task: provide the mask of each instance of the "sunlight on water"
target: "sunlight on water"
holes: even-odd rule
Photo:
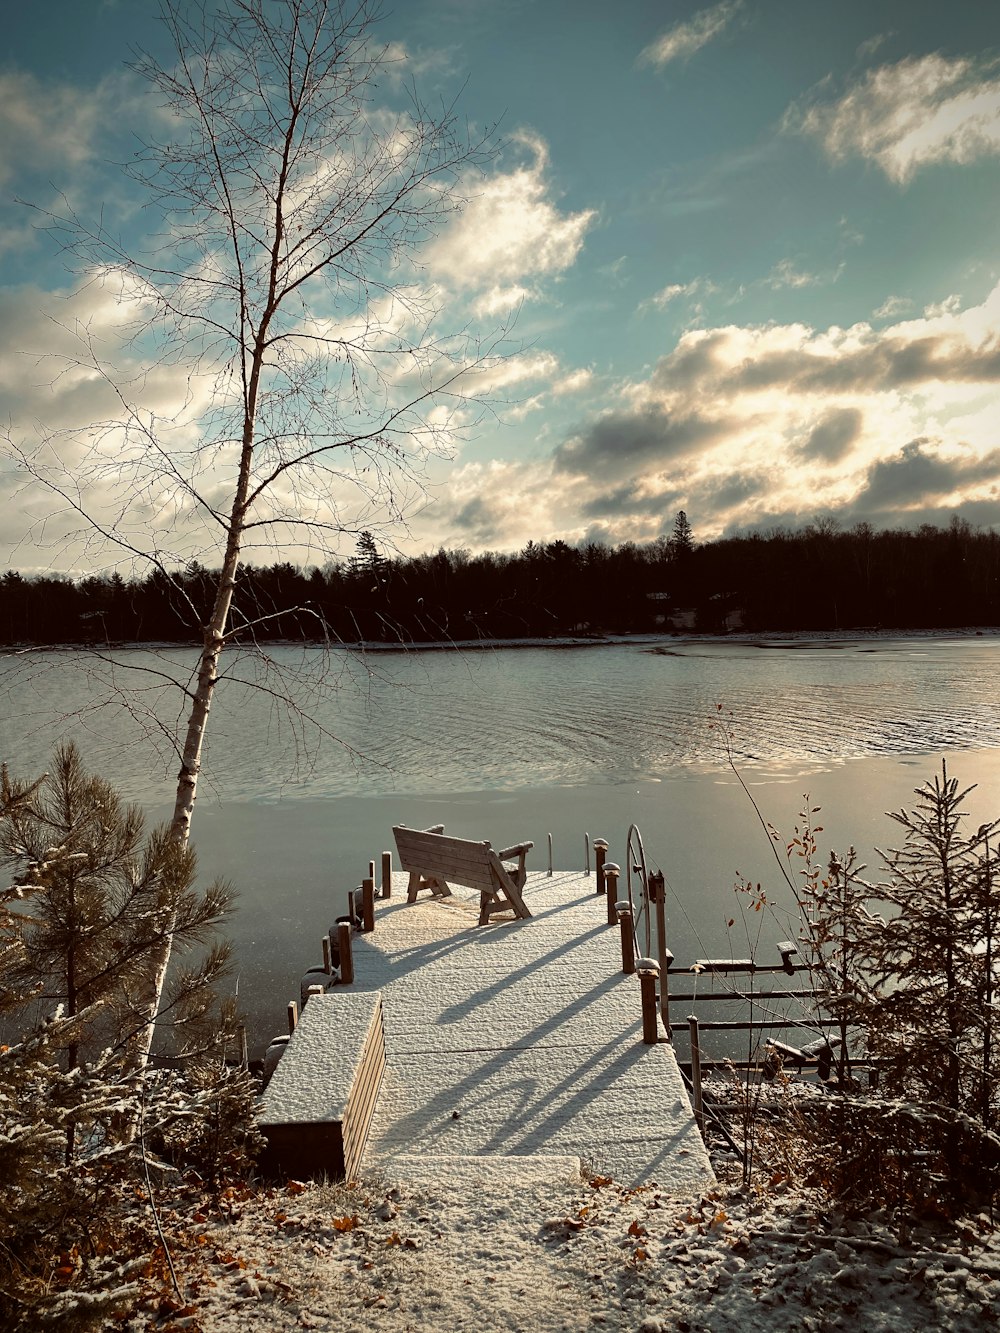
[[[1000,639],[972,638],[786,646],[668,641],[661,652],[635,644],[581,648],[371,654],[276,648],[265,663],[234,659],[226,680],[212,709],[203,785],[193,827],[203,882],[220,873],[237,884],[241,907],[228,928],[236,944],[238,996],[260,1041],[277,1029],[304,967],[319,961],[318,938],[345,908],[345,894],[390,841],[393,822],[425,827],[442,820],[455,836],[492,839],[497,846],[533,839],[532,869],[544,867],[547,834],[553,834],[556,868],[583,869],[584,832],[607,837],[619,859],[630,822],[640,824],[650,862],[665,870],[669,892],[669,940],[678,960],[746,951],[725,924],[734,914],[737,875],[781,891],[770,841],[728,764],[716,704],[732,715],[733,758],[767,819],[790,834],[806,794],[823,808],[822,852],[855,844],[866,861],[894,834],[883,812],[910,803],[913,787],[938,772],[943,754],[962,783],[980,782],[970,810],[976,821],[998,815],[993,796],[1000,788]],[[18,777],[38,775],[60,736],[77,738],[87,764],[160,819],[169,814],[178,762],[168,739],[182,709],[163,676],[189,683],[190,650],[125,652],[110,665],[84,653],[41,653],[0,659],[0,754]],[[301,713],[291,716],[278,697],[290,676]],[[793,927],[768,920],[767,947]]]
[[[725,764],[724,736],[710,727],[721,704],[737,762],[765,766],[826,764],[858,756],[918,753],[950,748],[1000,746],[1000,711],[995,705],[1000,643],[986,638],[795,645],[674,642],[659,651],[635,644],[571,649],[503,649],[461,652],[326,653],[319,649],[275,648],[264,663],[247,656],[232,660],[213,706],[204,775],[229,801],[435,791],[461,791],[629,781],[686,766],[715,768]],[[21,774],[44,765],[54,737],[76,735],[95,768],[113,763],[118,782],[142,801],[167,800],[177,764],[167,739],[180,711],[177,691],[165,688],[164,675],[187,684],[193,655],[187,650],[136,651],[104,664],[83,653],[42,653],[3,661],[7,706],[0,734],[3,753]],[[288,676],[299,711],[291,711],[280,701]]]

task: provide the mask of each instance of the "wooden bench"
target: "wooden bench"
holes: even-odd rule
[[[351,1180],[357,1178],[386,1061],[380,992],[347,992],[310,996],[258,1106],[258,1123],[267,1143],[258,1165],[267,1176],[326,1177]]]
[[[525,842],[498,852],[493,849],[489,841],[472,841],[443,835],[443,824],[427,830],[417,830],[395,825],[393,831],[402,868],[409,872],[408,901],[413,903],[422,889],[437,895],[448,895],[451,891],[449,882],[480,890],[480,925],[485,924],[496,914],[512,909],[518,918],[529,918],[531,914],[520,894],[526,879],[525,858],[534,843]],[[504,861],[517,861],[517,866],[504,866]]]

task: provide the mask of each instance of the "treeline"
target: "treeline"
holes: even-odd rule
[[[648,632],[678,628],[718,634],[729,629],[792,631],[878,627],[888,629],[1000,624],[1000,534],[975,530],[957,518],[947,527],[876,531],[862,523],[847,531],[823,522],[793,531],[781,529],[695,545],[686,526],[651,544],[569,546],[566,542],[533,543],[514,554],[445,551],[408,558],[386,558],[370,534],[362,534],[352,559],[302,571],[289,563],[240,568],[233,621],[259,640],[430,641]],[[129,580],[116,573],[83,577],[25,576],[11,570],[0,578],[0,642],[7,644],[189,642],[199,638],[215,586],[212,573],[194,562],[182,570]]]

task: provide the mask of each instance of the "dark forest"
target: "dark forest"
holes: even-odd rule
[[[233,629],[256,622],[245,634],[259,641],[287,640],[400,643],[682,631],[699,632],[946,628],[1000,624],[1000,534],[975,530],[956,517],[947,528],[876,531],[863,523],[845,531],[824,520],[796,531],[775,530],[696,544],[682,514],[671,537],[648,544],[570,546],[562,541],[530,543],[518,553],[473,555],[461,550],[390,559],[369,532],[360,534],[355,555],[345,561],[303,570],[286,563],[240,567]],[[212,584],[208,571],[194,562],[181,570],[134,579],[112,573],[79,577],[7,573],[0,578],[0,644],[170,643],[200,640],[200,617],[207,617]]]

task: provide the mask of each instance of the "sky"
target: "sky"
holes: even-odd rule
[[[685,0],[398,0],[374,30],[392,62],[374,92],[373,112],[397,104],[411,81],[430,107],[456,102],[473,134],[497,124],[501,146],[484,171],[459,181],[466,204],[409,256],[442,321],[479,333],[509,327],[505,358],[478,382],[492,409],[449,418],[446,459],[429,460],[427,495],[411,493],[401,515],[358,509],[331,546],[349,555],[360,527],[372,527],[395,550],[517,550],[530,541],[653,541],[685,510],[697,541],[831,518],[843,526],[911,527],[960,515],[978,528],[1000,523],[1000,7],[977,0],[728,0],[704,5]],[[153,0],[53,0],[7,13],[0,85],[0,413],[8,438],[45,468],[58,457],[70,499],[100,487],[74,437],[110,411],[68,340],[86,326],[110,365],[118,353],[164,419],[192,401],[184,364],[142,366],[146,347],[126,344],[126,307],[40,228],[38,208],[96,217],[129,245],[157,230],[157,217],[118,165],[163,124],[154,95],[128,63],[138,47],[172,58]],[[103,542],[73,538],[45,490],[0,447],[0,562],[25,570],[106,568],[121,558]],[[202,550],[195,520],[175,505],[160,549],[182,558]],[[266,531],[253,556],[319,564],[319,548]],[[129,537],[166,521],[167,506],[147,490]]]

